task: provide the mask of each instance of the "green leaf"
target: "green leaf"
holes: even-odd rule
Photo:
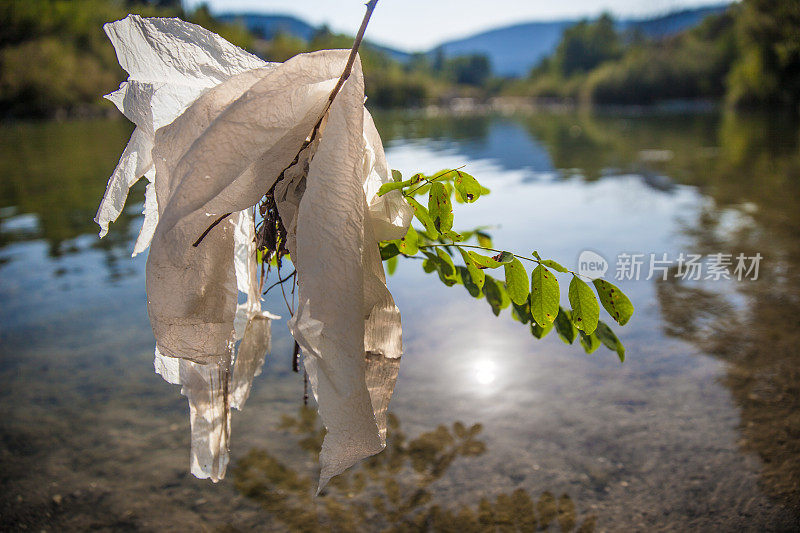
[[[423,225],[432,238],[437,238],[439,234],[435,227],[432,219],[428,211],[428,209],[421,205],[418,201],[413,198],[406,198],[407,202],[411,205],[415,212],[415,216]]]
[[[571,320],[571,313],[559,306],[559,312],[554,322],[555,328],[560,338],[567,344],[573,344],[578,332]]]
[[[551,323],[543,327],[535,322],[531,322],[531,331],[532,335],[538,339],[544,338],[553,328],[553,324]]]
[[[512,300],[512,317],[518,320],[524,324],[526,324],[533,321],[530,310],[530,301],[529,296],[522,305],[519,305]]]
[[[468,267],[457,265],[456,270],[458,271],[464,286],[471,296],[478,298],[483,297],[482,288],[484,280],[482,278],[480,286],[477,283]],[[483,272],[476,269],[475,270],[482,273]]]
[[[405,182],[391,182],[385,183],[379,188],[377,195],[382,196],[387,193],[393,190],[401,189],[409,184]]]
[[[531,275],[531,312],[534,319],[539,325],[549,325],[553,323],[559,311],[560,292],[558,282],[552,272],[542,265],[538,265],[533,271]]]
[[[565,273],[569,270],[563,266],[555,261],[549,259],[547,260],[541,260],[541,264],[561,273]]]
[[[512,257],[512,262],[504,264],[505,272],[505,279],[509,296],[512,302],[518,305],[524,305],[528,300],[529,292],[529,288],[527,272],[519,259]]]
[[[497,316],[499,315],[501,310],[504,309],[510,305],[510,299],[504,286],[497,280],[487,275],[485,281],[483,290],[487,300],[492,308],[493,313]]]
[[[395,272],[397,268],[399,262],[397,256],[392,257],[386,261],[386,265],[387,273],[392,276]]]
[[[437,247],[436,250],[437,255],[442,262],[440,269],[445,276],[446,277],[455,279],[455,266],[453,260],[450,255],[445,252],[441,247]]]
[[[479,254],[473,251],[469,251],[468,254],[470,258],[478,267],[482,269],[489,268],[497,268],[503,265],[493,258],[485,255]]]
[[[604,345],[611,350],[616,352],[621,362],[624,362],[625,358],[625,349],[621,342],[608,325],[601,321],[599,321],[595,333],[597,337],[602,343]]]
[[[494,260],[502,264],[510,263],[515,260],[514,253],[503,251],[492,257]]]
[[[452,229],[453,221],[453,212],[449,194],[444,186],[440,183],[436,182],[431,187],[429,198],[428,210],[433,221],[433,224],[437,231],[442,233]]]
[[[621,325],[625,325],[631,317],[634,311],[634,307],[626,295],[617,287],[611,283],[603,279],[598,278],[592,281],[595,287],[601,303],[605,309],[614,320]]]
[[[393,257],[397,256],[400,252],[399,248],[395,242],[391,242],[387,244],[382,246],[381,246],[380,250],[381,256],[382,261],[385,261]]]
[[[418,251],[418,241],[419,237],[415,229],[410,225],[408,231],[404,237],[400,239],[398,247],[401,253],[408,255],[415,255]]]
[[[594,332],[597,326],[599,318],[599,305],[593,291],[588,285],[574,275],[569,285],[568,296],[572,309],[572,316],[573,322],[578,329],[589,335]]]
[[[430,177],[428,181],[442,181],[452,179],[454,175],[455,171],[451,169],[444,169],[437,172]]]
[[[477,285],[479,289],[482,289],[485,281],[485,272],[479,268],[466,251],[462,247],[457,247],[462,256],[462,258],[469,272],[471,280]]]
[[[456,270],[451,258],[444,252],[441,249],[437,248],[435,254],[425,250],[423,250],[423,254],[428,258],[429,264],[428,269],[432,264],[434,268],[429,271],[435,270],[439,276],[440,280],[447,286],[455,285],[459,280]],[[425,263],[422,268],[426,268]]]
[[[413,196],[423,196],[428,194],[431,188],[431,183],[426,183],[414,188],[410,191],[407,191],[406,194],[407,196],[409,193]]]
[[[460,242],[464,240],[466,240],[465,239],[463,235],[451,230],[447,230],[449,231],[444,232],[444,236],[450,239],[455,242]]]
[[[450,279],[453,283],[454,284],[463,284],[463,280],[461,276],[460,271],[455,267],[457,266],[453,265],[453,274]],[[448,285],[448,286],[452,285],[452,284]]]
[[[465,202],[471,203],[477,200],[481,194],[481,187],[477,180],[471,175],[457,170],[457,175],[454,181],[455,188]]]
[[[437,266],[438,258],[436,260],[432,260],[430,257],[424,260],[423,259],[422,267],[425,273],[431,273],[437,270]]]
[[[480,231],[474,231],[479,245],[485,248],[493,248],[493,244],[490,235],[484,232]]]
[[[399,182],[403,181],[402,179],[402,175],[400,171],[395,169],[391,170],[392,177],[394,182]]]
[[[598,338],[594,333],[588,335],[581,331],[580,334],[580,342],[586,353],[590,354],[597,350],[601,344],[600,340]]]

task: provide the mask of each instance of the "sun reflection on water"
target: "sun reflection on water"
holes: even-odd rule
[[[477,361],[474,365],[474,377],[477,382],[482,385],[490,385],[495,382],[497,375],[497,367],[494,361],[484,359]]]

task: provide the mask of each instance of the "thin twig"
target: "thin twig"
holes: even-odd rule
[[[307,406],[309,397],[308,392],[308,374],[304,367],[304,391],[303,398],[304,406]]]
[[[270,290],[279,284],[281,284],[285,282],[294,276],[296,276],[296,270],[294,270],[289,274],[285,277],[286,278],[280,279],[274,283],[263,292],[262,295],[266,295]]]
[[[315,131],[319,127],[325,115],[330,108],[336,96],[347,79],[348,79],[355,61],[356,56],[372,14],[377,4],[378,0],[370,0],[366,5],[366,12],[354,41],[346,66],[336,85],[329,96],[328,101],[322,114],[315,127]]]
[[[296,340],[294,343],[293,356],[292,365],[292,369],[295,373],[299,373],[299,353],[300,349],[299,345]]]
[[[284,301],[291,316],[293,317],[294,315],[293,311],[289,303],[285,293],[284,286],[281,282],[280,286]],[[278,269],[278,275],[280,279],[280,269]]]
[[[343,85],[350,75],[359,49],[368,24],[372,14],[377,4],[378,0],[371,0],[366,5],[366,11],[360,27],[353,44],[345,67],[336,84],[329,95],[328,100],[325,106],[313,128],[309,138],[302,144],[300,149],[291,163],[280,174],[267,193],[267,195],[272,194],[278,182],[282,180],[286,171],[298,163],[301,153],[312,143],[319,133],[323,121]]]
[[[214,227],[220,223],[226,218],[233,213],[228,213],[221,216],[212,223],[200,236],[193,244],[193,247],[198,247],[201,242]]]
[[[466,167],[466,164],[456,168],[438,172],[438,176],[436,175],[432,176],[431,179],[426,178],[422,180],[424,182],[413,190],[404,192],[402,196],[409,197],[413,197],[416,192],[426,185],[434,182],[435,178],[439,178],[445,176],[451,172],[457,172],[461,169]]]
[[[426,248],[447,247],[451,246],[475,249],[499,253],[503,253],[507,251],[480,246],[460,244],[455,242],[450,243],[436,244],[418,245],[418,248]],[[546,267],[541,260],[511,253],[511,255],[517,258],[539,264]],[[591,277],[580,274],[572,270],[566,269],[566,273],[572,274],[575,276],[584,278],[590,281],[593,281]]]
[[[286,171],[297,163],[302,152],[317,136],[325,117],[330,109],[335,98],[350,75],[360,46],[368,24],[374,10],[377,4],[378,0],[370,0],[366,5],[366,11],[360,27],[353,44],[345,67],[335,86],[331,92],[324,108],[312,131],[308,141],[304,142],[290,165],[282,171],[267,193],[268,194],[273,193],[276,184],[281,181]],[[195,242],[192,246],[197,247],[211,230],[232,213],[228,213],[211,224]]]

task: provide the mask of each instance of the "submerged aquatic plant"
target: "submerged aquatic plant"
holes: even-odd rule
[[[364,81],[357,49],[377,0],[370,1],[353,49],[300,54],[283,63],[266,63],[203,28],[177,19],[147,19],[132,15],[104,27],[129,78],[107,97],[137,126],[111,178],[96,217],[102,237],[123,208],[130,187],[143,175],[147,180],[144,221],[133,255],[150,247],[146,268],[147,308],[156,341],[155,369],[168,382],[181,385],[190,405],[192,439],[191,470],[195,476],[219,481],[226,472],[230,431],[230,407],[242,408],[269,347],[271,314],[261,309],[262,290],[273,265],[278,269],[278,285],[290,281],[299,289],[297,309],[289,305],[289,328],[295,340],[327,430],[320,454],[320,491],[331,478],[386,446],[386,412],[397,377],[402,348],[400,314],[387,288],[382,261],[389,260],[390,272],[398,255],[423,254],[425,271],[437,271],[445,285],[463,284],[473,297],[486,297],[495,313],[513,303],[514,315],[540,339],[555,326],[562,339],[571,344],[579,332],[585,349],[592,352],[601,342],[623,357],[625,351],[612,331],[598,320],[599,307],[592,291],[574,272],[569,293],[572,312],[559,308],[559,285],[551,271],[571,272],[553,261],[493,250],[485,232],[454,232],[451,198],[471,204],[488,191],[460,168],[406,179],[388,168],[379,134],[365,105]],[[627,321],[634,308],[615,286],[595,280],[601,303],[621,325]],[[287,254],[296,271],[281,279],[280,267]],[[504,268],[505,284],[484,273],[484,269]],[[530,280],[520,259],[537,263]],[[427,209],[414,198],[427,193]],[[466,266],[454,265],[455,250]],[[425,230],[409,226],[415,217]],[[463,244],[474,236],[479,245]]]
[[[324,503],[316,505],[311,494],[312,480],[266,448],[253,448],[245,454],[232,471],[234,487],[244,496],[256,502],[289,531],[309,532],[323,529],[338,531],[422,531],[445,532],[516,531],[525,532],[556,529],[562,532],[590,532],[595,530],[596,516],[581,514],[570,496],[564,492],[557,498],[551,491],[544,491],[538,497],[521,488],[505,493],[497,491],[497,487],[484,486],[480,500],[472,505],[452,501],[442,502],[436,497],[437,485],[458,462],[467,467],[470,461],[485,454],[488,449],[481,424],[466,425],[459,421],[413,436],[406,433],[397,417],[389,413],[386,449],[380,454],[369,458],[356,468],[334,479],[326,490]],[[316,413],[308,407],[300,407],[296,416],[284,415],[278,429],[296,436],[298,446],[308,458],[315,459],[325,432],[319,425]],[[490,492],[498,492],[491,499]]]

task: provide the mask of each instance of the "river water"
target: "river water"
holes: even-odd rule
[[[312,498],[321,432],[313,409],[302,408],[303,377],[291,371],[291,342],[283,319],[273,324],[273,349],[243,413],[233,413],[232,462],[226,479],[215,485],[188,475],[188,420],[185,398],[152,372],[153,340],[145,310],[144,256],[129,258],[141,220],[143,186],[133,188],[127,211],[101,241],[91,220],[108,177],[132,129],[125,121],[7,124],[0,128],[0,530],[378,530],[486,530],[492,527],[562,531],[703,530],[792,530],[800,527],[800,145],[797,125],[781,117],[716,113],[564,113],[510,116],[430,117],[406,114],[377,114],[390,165],[406,174],[462,166],[493,191],[473,205],[456,207],[458,227],[488,226],[496,247],[547,256],[574,268],[582,251],[590,250],[607,261],[607,278],[622,286],[637,308],[632,321],[616,331],[628,349],[625,363],[604,347],[589,355],[551,335],[538,341],[506,311],[496,318],[485,301],[472,299],[462,286],[446,287],[416,261],[403,260],[388,282],[403,315],[405,353],[394,397],[388,450],[343,475],[320,498]],[[682,254],[700,256],[701,279],[690,279],[677,263]],[[278,290],[266,299],[267,309],[288,316]],[[734,270],[740,254],[760,268],[738,277]],[[624,266],[634,256],[642,263],[639,275]],[[729,278],[713,272],[730,259]]]

